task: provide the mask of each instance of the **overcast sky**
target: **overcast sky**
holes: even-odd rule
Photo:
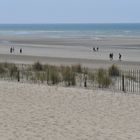
[[[0,0],[0,23],[119,23],[125,22],[123,23],[130,22],[139,22],[140,24],[140,0]]]

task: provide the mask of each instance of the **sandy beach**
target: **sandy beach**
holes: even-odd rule
[[[89,90],[83,89],[58,87],[54,86],[50,87],[46,85],[28,84],[0,81],[0,139],[5,140],[13,139],[16,140],[28,140],[26,139],[35,140],[76,140],[101,140],[105,139],[110,140],[136,140],[140,139],[140,117],[139,119],[140,113],[139,109],[140,107],[140,96],[133,94],[116,93],[112,91]]]
[[[79,63],[86,67],[93,68],[98,68],[102,67],[107,68],[113,64],[119,65],[118,66],[122,69],[132,68],[135,69],[139,69],[140,63],[140,48],[140,39],[137,37],[127,37],[119,38],[121,37],[115,38],[102,38],[98,39],[88,38],[51,38],[39,36],[0,36],[0,61],[5,62],[23,63],[30,64],[39,61],[43,63],[46,63],[58,65],[64,65],[79,64]],[[109,60],[109,53],[113,53],[114,55],[114,60],[112,61]],[[9,51],[11,46],[14,46],[15,50],[13,54],[9,54],[11,53]],[[94,46],[99,47],[99,51],[97,52],[93,52],[93,50],[92,50]],[[122,61],[118,61],[118,54],[121,53],[122,55]],[[20,47],[21,48],[23,49],[23,53],[21,55],[19,52]]]
[[[139,112],[140,105],[140,96],[136,94],[122,93],[116,92],[115,88],[111,88],[110,91],[104,90],[100,90],[97,88],[86,89],[77,87],[73,87],[53,86],[49,86],[46,84],[30,84],[26,82],[22,83],[23,82],[1,81],[0,82],[0,139],[3,140],[140,140],[140,110]],[[87,67],[92,70],[98,68],[107,68],[114,64],[115,64],[121,69],[125,70],[140,69],[140,37],[130,37],[126,36],[120,37],[96,37],[92,36],[84,37],[62,37],[56,38],[58,37],[44,36],[48,34],[35,34],[36,32],[32,34],[20,35],[15,32],[10,35],[11,31],[5,34],[0,33],[0,62],[7,62],[19,64],[32,64],[38,61],[44,64],[61,65],[81,64],[83,67]],[[114,59],[110,61],[109,56],[110,52],[114,54]],[[119,60],[119,53],[122,53],[122,61]],[[10,48],[14,46],[14,52],[10,53]],[[100,47],[98,51],[93,51],[94,48]],[[20,53],[20,48],[22,48],[22,53]]]
[[[0,83],[0,140],[140,140],[140,13],[140,0],[121,1],[89,0],[58,0],[7,0],[3,0],[0,4]]]

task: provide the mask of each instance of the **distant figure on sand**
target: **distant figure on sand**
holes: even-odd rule
[[[99,50],[98,46],[97,48],[93,47],[93,51],[98,51]]]
[[[97,51],[96,50],[93,46],[93,51]]]
[[[110,53],[109,56],[110,60],[113,60],[113,53]]]
[[[10,53],[12,53],[12,46],[10,49]]]
[[[122,56],[119,52],[119,59],[121,62],[121,58]]]
[[[20,53],[22,53],[22,48],[20,48]]]

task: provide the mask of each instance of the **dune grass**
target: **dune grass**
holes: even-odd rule
[[[82,67],[80,64],[68,66],[63,66],[65,65],[58,66],[46,64],[44,65],[39,62],[37,62],[32,65],[29,65],[24,68],[24,69],[14,64],[8,63],[0,63],[0,77],[6,77],[12,80],[15,79],[19,81],[22,80],[31,82],[36,83],[45,83],[49,85],[55,85],[60,84],[66,86],[75,86],[79,85],[79,83],[85,87],[87,87],[89,83],[95,84],[94,83],[98,84],[98,87],[101,88],[105,88],[109,87],[112,82],[111,77],[114,76],[119,76],[119,70],[115,65],[111,66],[108,70],[100,69],[94,70],[92,71],[87,68]]]

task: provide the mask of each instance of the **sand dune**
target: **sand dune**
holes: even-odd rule
[[[140,96],[136,95],[120,93],[111,92],[111,91],[90,90],[74,88],[55,87],[50,87],[46,85],[27,84],[2,81],[0,81],[0,139],[3,140],[44,140],[106,140],[136,140],[140,139]]]

